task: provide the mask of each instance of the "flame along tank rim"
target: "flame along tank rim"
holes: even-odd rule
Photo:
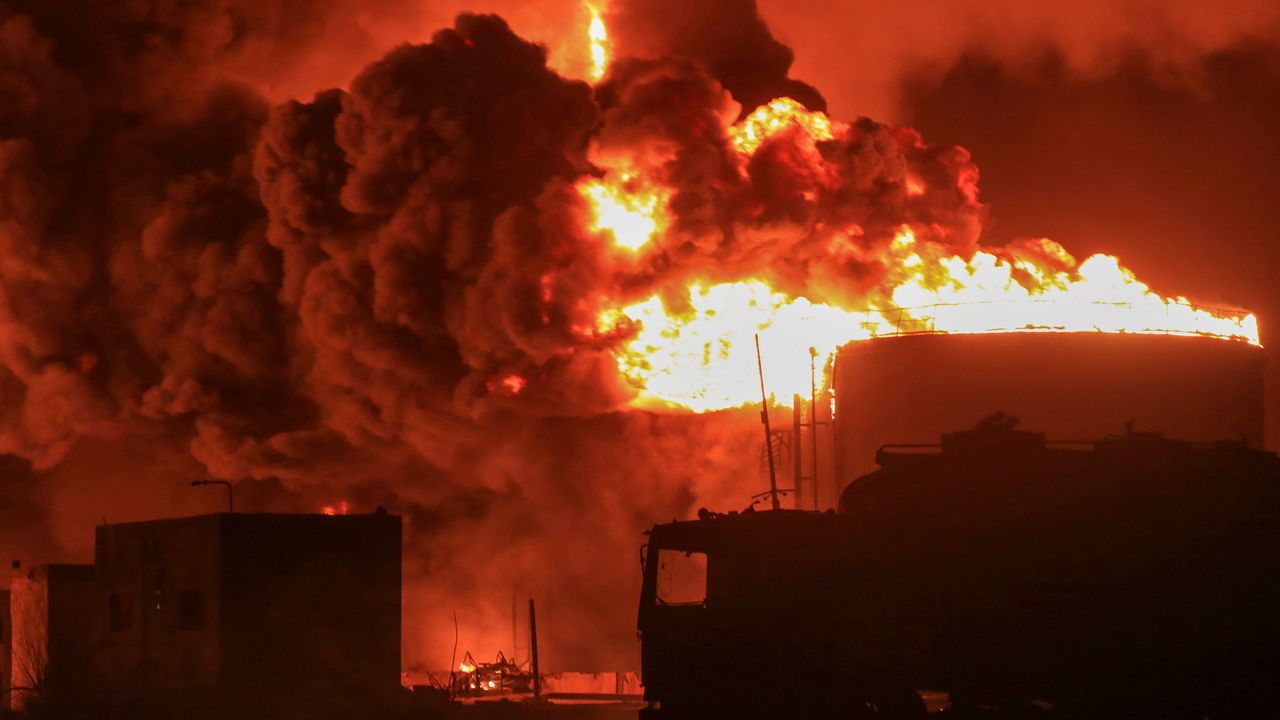
[[[1139,329],[1071,328],[1056,325],[1028,323],[1022,326],[993,327],[980,330],[951,330],[930,328],[901,330],[851,340],[844,345],[854,345],[883,338],[923,335],[985,335],[1045,333],[1052,334],[1200,337],[1243,344],[1263,348],[1260,337],[1242,333],[1231,334],[1216,332],[1157,327]],[[960,308],[999,305],[1015,306],[1027,303],[1057,305],[1071,305],[1055,299],[1033,299],[1016,301],[990,301],[932,304],[916,306],[889,306],[881,308],[865,308],[855,311],[887,318],[896,315],[896,323],[899,327],[906,322],[925,323],[942,308]],[[1187,302],[1167,301],[1164,306],[1183,308],[1242,323],[1253,316],[1256,331],[1256,318],[1251,311],[1195,304]],[[1135,304],[1130,302],[1080,301],[1080,305],[1107,307],[1130,308]]]
[[[1017,328],[997,328],[979,331],[920,330],[889,333],[848,341],[842,348],[893,338],[925,336],[942,336],[1025,335],[1041,334],[1048,335],[1067,335],[1200,338],[1264,349],[1260,341],[1255,341],[1245,335],[1227,335],[1215,333],[1172,330],[1121,330],[1117,331],[1100,329],[1084,330],[1036,326]]]

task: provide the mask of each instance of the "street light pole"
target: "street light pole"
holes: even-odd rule
[[[191,486],[195,487],[211,485],[223,485],[227,488],[228,510],[229,513],[234,513],[234,490],[233,486],[230,482],[223,480],[196,480],[191,482]]]

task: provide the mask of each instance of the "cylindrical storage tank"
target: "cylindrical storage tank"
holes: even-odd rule
[[[1128,422],[1137,430],[1160,431],[1172,438],[1206,442],[1245,439],[1255,447],[1264,443],[1263,350],[1245,342],[1204,337],[1094,333],[929,334],[888,337],[852,343],[839,350],[834,367],[835,435],[838,489],[875,468],[875,452],[884,444],[937,444],[942,433],[971,428],[982,418],[999,411],[1022,419],[1021,428],[1045,433],[1049,440],[1090,440],[1124,432]]]

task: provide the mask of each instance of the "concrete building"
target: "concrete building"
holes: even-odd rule
[[[271,697],[300,694],[368,695],[393,692],[398,686],[400,665],[401,519],[381,512],[371,515],[220,514],[97,527],[96,539],[97,599],[102,631],[95,659],[98,679],[111,689],[137,693],[210,689],[222,696]]]
[[[96,635],[95,610],[94,567],[89,565],[49,564],[15,572],[10,584],[8,629],[10,693],[11,707],[20,709],[35,692],[64,694],[78,691],[88,684]]]

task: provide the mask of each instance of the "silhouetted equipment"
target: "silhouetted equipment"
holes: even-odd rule
[[[529,671],[522,668],[512,659],[499,652],[494,662],[484,663],[476,661],[471,653],[467,651],[462,662],[462,671],[452,675],[450,697],[477,697],[507,694],[529,693],[537,683],[533,674]]]
[[[998,413],[971,430],[943,435],[940,443],[882,447],[876,454],[880,468],[847,486],[839,514],[790,511],[698,514],[701,519],[655,526],[646,549],[639,619],[644,683],[652,717],[916,717],[924,712],[917,690],[949,692],[957,715],[989,705],[1009,712],[1050,705],[1067,718],[1272,718],[1280,698],[1280,577],[1273,569],[1280,543],[1280,459],[1236,441],[1199,445],[1137,430],[1093,442],[1055,443],[1016,428],[1018,420]]]
[[[794,503],[794,509],[804,509],[808,503],[815,510],[820,509],[819,469],[825,463],[819,445],[819,427],[832,425],[829,420],[820,420],[818,414],[817,348],[810,347],[811,394],[807,400],[808,409],[806,422],[802,398],[799,394],[793,395],[792,407],[793,413],[792,435],[795,439],[792,444]],[[806,452],[801,437],[807,430],[809,438],[808,462],[804,461]],[[809,495],[804,494],[806,485],[811,489]]]
[[[1203,443],[1245,435],[1252,446],[1264,445],[1263,349],[1245,343],[1204,337],[1094,333],[1026,333],[967,335],[919,335],[882,338],[848,344],[837,354],[833,376],[837,416],[835,448],[840,486],[875,469],[875,452],[886,443],[935,443],[941,433],[970,425],[975,417],[999,407],[1055,439],[1092,439],[1120,430],[1128,420],[1140,427],[1160,429],[1170,436]]]
[[[535,700],[541,700],[541,692],[539,658],[537,627],[536,622],[536,612],[535,601],[530,597],[529,606],[530,646],[533,689]]]
[[[812,466],[809,479],[813,485],[814,507],[818,509],[818,475],[819,469],[817,403],[817,385],[816,362],[818,355],[817,349],[811,346],[809,350],[810,360],[811,390],[809,410],[810,416],[809,420]],[[799,480],[796,484],[797,496],[797,508],[802,507]]]
[[[771,430],[768,409],[768,399],[765,385],[759,335],[757,333],[755,340],[760,386],[762,399],[761,412],[761,419],[764,427],[765,449],[768,455],[768,468],[770,484],[770,496],[772,509],[776,510],[780,509],[780,500],[777,482],[773,448],[773,434]]]
[[[228,512],[234,512],[234,486],[229,481],[221,480],[196,480],[191,482],[191,487],[197,487],[213,485],[220,485],[225,486],[227,490],[228,508]]]

